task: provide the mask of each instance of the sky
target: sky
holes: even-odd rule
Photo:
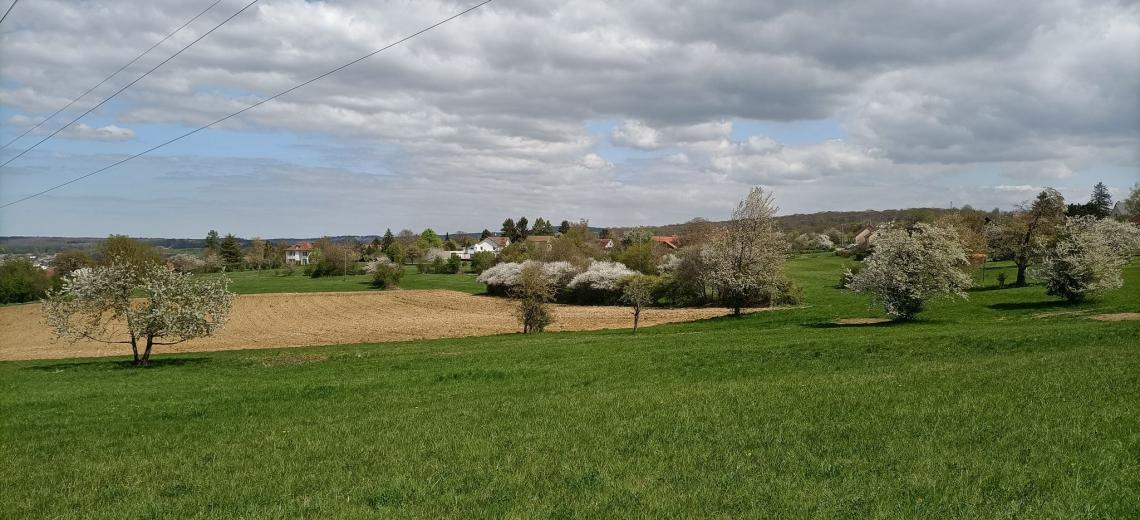
[[[58,190],[0,210],[0,235],[202,237],[210,228],[250,238],[380,234],[386,229],[496,230],[505,218],[588,219],[592,226],[663,225],[701,217],[720,220],[756,184],[772,191],[783,213],[937,206],[1012,207],[1047,185],[1080,202],[1102,180],[1119,200],[1140,176],[1140,2],[1039,0],[924,2],[873,0],[854,2],[727,0],[548,1],[496,0],[484,7],[333,75],[160,150]],[[249,105],[415,32],[474,4],[449,0],[339,1],[263,0],[71,127],[0,170],[0,205],[83,175]],[[0,145],[9,141],[99,81],[209,5],[213,0],[83,1],[36,0],[19,3],[0,27]],[[249,0],[223,0],[194,23],[38,130],[0,152],[1,163],[66,123],[241,8]]]

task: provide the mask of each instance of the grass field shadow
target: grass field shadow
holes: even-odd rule
[[[173,367],[202,365],[210,362],[212,358],[204,357],[193,357],[191,358],[163,358],[151,359],[146,367],[136,367],[131,360],[100,360],[51,363],[26,367],[24,369],[48,372],[53,372],[65,370],[109,370],[134,369],[147,370]]]
[[[988,308],[995,310],[1007,311],[1020,310],[1038,310],[1058,308],[1065,308],[1080,307],[1083,302],[1071,302],[1064,300],[1046,300],[1048,301],[1024,302],[1005,302],[988,305]]]
[[[815,322],[803,323],[802,326],[808,328],[826,329],[837,328],[880,328],[900,326],[916,322],[909,322],[894,320],[866,323],[838,323],[834,321]]]

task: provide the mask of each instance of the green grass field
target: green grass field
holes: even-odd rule
[[[1041,287],[974,290],[969,301],[938,301],[914,323],[839,327],[835,318],[879,316],[862,297],[835,288],[844,260],[831,256],[794,258],[788,270],[806,290],[805,307],[647,329],[635,337],[624,331],[513,335],[391,344],[158,356],[152,369],[131,369],[108,359],[0,363],[0,517],[201,517],[224,518],[436,517],[1059,518],[1135,518],[1140,516],[1140,322],[1102,322],[1085,319],[1090,313],[1140,311],[1140,262],[1128,268],[1126,287],[1090,303],[1069,306],[1046,297]]]
[[[230,289],[239,294],[249,294],[295,292],[331,292],[354,291],[373,291],[380,290],[371,286],[371,275],[338,276],[315,278],[307,277],[298,269],[292,276],[283,276],[272,270],[231,272],[224,275],[231,280]],[[486,286],[476,281],[474,275],[465,273],[454,275],[418,273],[414,266],[405,266],[405,274],[400,283],[402,289],[444,289],[476,294],[486,292]],[[205,279],[213,279],[223,275],[216,273],[199,276]]]

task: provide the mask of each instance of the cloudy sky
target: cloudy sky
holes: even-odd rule
[[[152,154],[37,198],[0,210],[0,235],[72,235],[203,236],[208,229],[267,237],[381,233],[385,229],[432,227],[441,231],[495,229],[507,215],[590,221],[599,226],[666,224],[697,217],[723,219],[752,184],[772,189],[784,213],[928,206],[1010,207],[1047,185],[1083,201],[1096,181],[1105,181],[1119,198],[1140,176],[1140,3],[1021,0],[799,2],[634,0],[621,2],[496,0],[490,4],[387,52]],[[0,170],[0,205],[86,173],[232,112],[416,31],[472,4],[453,1],[263,0],[71,128]],[[19,3],[0,28],[0,145],[8,141],[97,82],[209,5],[213,0],[85,1],[31,0]],[[62,115],[0,153],[4,161],[110,94],[241,8],[249,0],[223,0],[193,24]]]

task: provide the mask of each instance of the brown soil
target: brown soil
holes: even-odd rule
[[[842,325],[865,325],[891,322],[891,320],[883,318],[846,318],[844,319],[839,319],[834,321],[835,324]]]
[[[187,352],[308,346],[490,335],[517,331],[511,300],[442,290],[407,290],[383,292],[289,293],[241,295],[236,298],[229,323],[217,336],[156,348],[156,353]],[[89,341],[72,342],[54,339],[52,332],[42,319],[39,303],[0,308],[0,360],[16,360],[129,355],[129,345],[105,344]],[[589,330],[630,327],[632,319],[628,308],[619,307],[554,305],[555,323],[548,330]],[[726,309],[648,309],[641,314],[642,326],[702,319],[725,315]],[[281,359],[269,363],[305,362],[305,360]]]
[[[1140,313],[1117,313],[1113,314],[1104,314],[1092,316],[1089,318],[1100,321],[1131,321],[1140,320]]]

